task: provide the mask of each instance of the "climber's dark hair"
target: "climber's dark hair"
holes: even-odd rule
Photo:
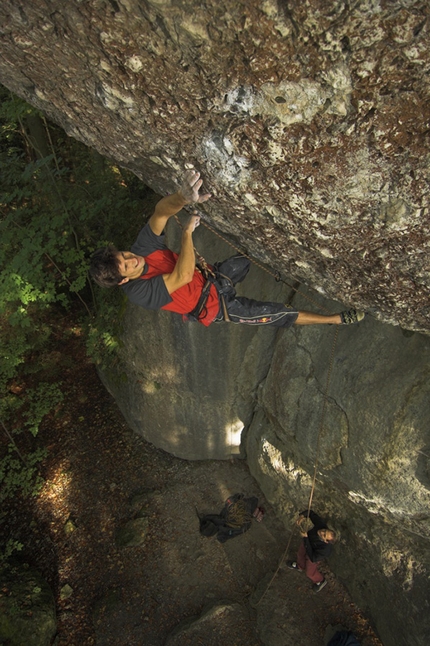
[[[92,254],[90,262],[89,272],[94,281],[100,286],[109,288],[118,285],[123,278],[118,268],[118,261],[117,257],[118,251],[112,244],[106,247],[98,249]]]

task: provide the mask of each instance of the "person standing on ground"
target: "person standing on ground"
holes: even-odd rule
[[[318,564],[332,554],[333,545],[337,539],[336,532],[328,527],[323,519],[311,510],[305,510],[299,514],[299,517],[296,522],[300,529],[300,533],[302,538],[298,552],[296,561],[290,561],[286,564],[289,568],[299,571],[304,571],[306,575],[313,583],[313,588],[314,592],[318,592],[324,588],[327,583],[327,581],[319,571]],[[307,518],[313,523],[313,527],[307,531],[304,531],[303,525]]]

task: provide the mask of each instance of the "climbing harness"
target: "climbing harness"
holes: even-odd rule
[[[193,310],[186,315],[188,320],[193,321],[199,321],[206,313],[206,305],[209,295],[211,286],[215,281],[215,275],[209,268],[207,269],[201,265],[198,264],[197,267],[205,279],[205,283],[196,306]]]
[[[286,285],[295,292],[300,295],[319,309],[330,315],[330,311],[308,295],[300,291],[299,288],[291,284],[283,278],[278,270],[273,271],[247,254],[218,232],[205,220],[205,214],[190,206],[185,206],[183,210],[198,215],[201,219],[201,223],[216,236],[232,248],[238,253],[246,258],[255,265],[273,277],[277,282],[281,282]],[[198,263],[204,266],[208,264],[198,252],[194,247]],[[175,218],[180,227],[182,227],[179,219],[176,215]]]
[[[198,302],[196,306],[191,312],[187,314],[187,319],[190,320],[198,321],[206,315],[206,303],[209,296],[211,285],[215,285],[216,287],[224,319],[227,322],[231,322],[228,312],[223,291],[220,287],[220,281],[227,281],[233,288],[233,283],[229,277],[219,272],[218,269],[206,267],[196,264],[197,267],[202,274],[206,281],[203,288]]]
[[[194,309],[186,315],[189,321],[199,321],[206,311],[206,303],[209,296],[211,285],[216,283],[216,281],[222,279],[227,281],[233,286],[231,279],[209,265],[201,254],[200,254],[194,246],[194,252],[198,261],[196,266],[204,278],[205,282],[198,302]],[[224,321],[231,323],[223,293],[219,290],[217,290],[221,306]],[[182,228],[179,218],[175,215],[175,219],[181,228]]]

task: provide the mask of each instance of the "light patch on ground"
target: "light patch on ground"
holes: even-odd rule
[[[67,519],[69,512],[69,497],[71,492],[72,482],[72,474],[66,465],[59,464],[52,478],[46,482],[38,498],[38,505],[49,505],[50,512],[54,518]]]

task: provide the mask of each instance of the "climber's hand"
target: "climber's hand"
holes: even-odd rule
[[[200,223],[200,218],[198,215],[194,213],[195,214],[191,215],[187,223],[184,227],[184,231],[186,231],[192,233],[195,229]]]
[[[202,203],[208,200],[212,195],[208,193],[204,194],[199,194],[199,191],[204,181],[200,179],[200,173],[194,170],[191,170],[186,172],[179,191],[183,197],[187,204]]]

